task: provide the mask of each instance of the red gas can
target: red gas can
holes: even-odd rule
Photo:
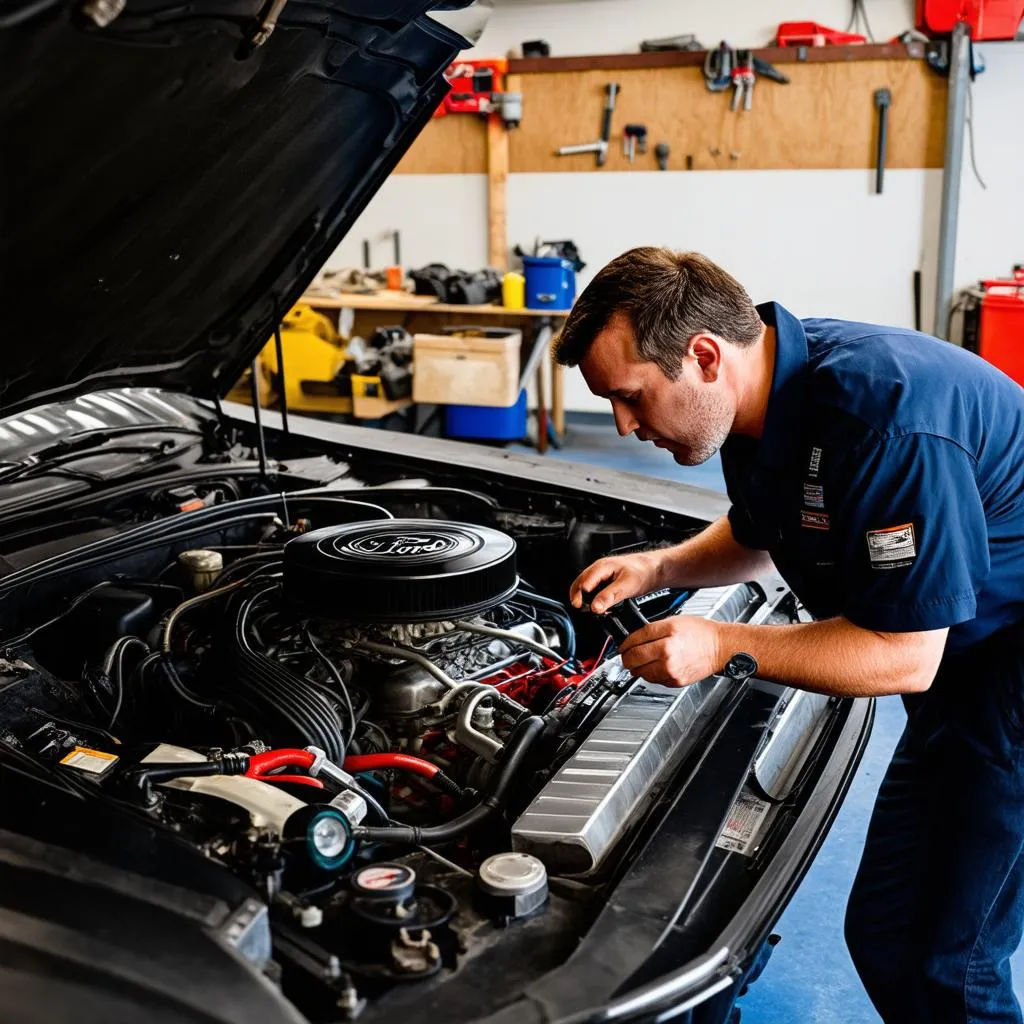
[[[998,279],[981,281],[983,295],[980,304],[980,322],[978,326],[977,353],[1024,386],[1024,266],[1015,267],[1013,278],[1008,280]]]

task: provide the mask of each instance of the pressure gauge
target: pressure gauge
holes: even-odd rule
[[[359,897],[394,902],[404,902],[413,896],[416,883],[416,874],[410,867],[396,863],[380,863],[359,869],[353,874],[351,882],[353,890]]]

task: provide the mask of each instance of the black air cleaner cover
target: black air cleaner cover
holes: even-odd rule
[[[443,620],[477,614],[509,598],[517,587],[515,540],[494,529],[468,524],[422,519],[397,519],[347,524],[313,531],[289,542],[284,548],[284,585],[286,597],[315,611],[358,622],[400,623]]]

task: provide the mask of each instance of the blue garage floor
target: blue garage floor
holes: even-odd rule
[[[847,896],[856,871],[873,802],[887,764],[906,720],[900,699],[891,696],[877,701],[874,729],[858,773],[833,828],[798,891],[775,929],[783,937],[761,978],[741,1002],[743,1024],[878,1024],[879,1019],[861,988],[843,941],[842,924]],[[569,414],[565,447],[559,451],[549,451],[549,457],[604,466],[669,479],[724,492],[725,488],[718,456],[701,467],[678,467],[667,452],[616,434],[611,418],[589,414]],[[1020,979],[1024,974],[1024,947],[1012,960],[1019,998],[1024,1000]]]

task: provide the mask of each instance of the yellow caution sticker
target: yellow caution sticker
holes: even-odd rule
[[[112,767],[120,759],[117,755],[81,746],[77,746],[60,760],[61,764],[94,774],[102,774]]]

